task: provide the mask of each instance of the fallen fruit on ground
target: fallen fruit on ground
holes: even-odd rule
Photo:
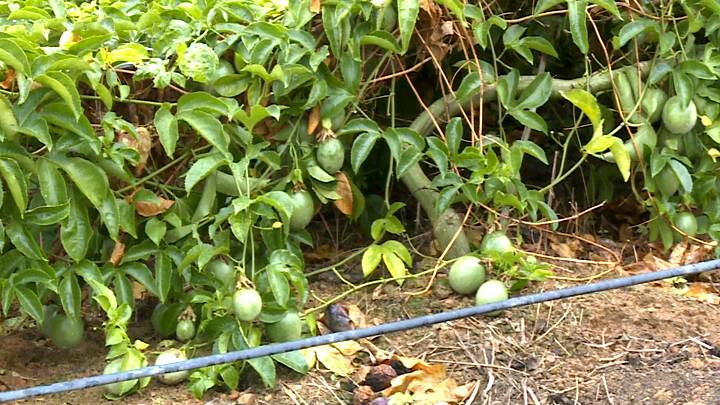
[[[155,362],[155,365],[163,365],[177,362],[187,360],[187,356],[182,350],[176,349],[170,349],[160,353]],[[189,370],[163,374],[158,376],[159,381],[165,384],[172,385],[177,384],[188,378]]]
[[[478,289],[476,295],[476,305],[481,305],[500,302],[508,299],[508,292],[507,288],[503,282],[495,279],[491,279],[482,284]],[[488,314],[486,315],[494,316],[499,314],[499,310]]]
[[[73,348],[80,344],[84,335],[84,323],[81,318],[73,319],[63,314],[53,316],[47,320],[47,327],[46,329],[48,336],[54,345],[59,348],[65,350]]]
[[[456,260],[453,264],[448,274],[448,279],[450,287],[459,294],[469,295],[475,293],[485,279],[485,269],[478,258],[473,256],[463,256]]]

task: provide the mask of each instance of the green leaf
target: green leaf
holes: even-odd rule
[[[618,19],[622,20],[619,10],[614,0],[590,0],[590,3],[595,4],[601,7],[612,14]]]
[[[44,253],[38,244],[35,238],[25,226],[22,222],[16,220],[12,220],[7,224],[6,233],[10,240],[17,250],[21,252],[26,257],[34,260],[43,261],[47,260]]]
[[[360,45],[374,45],[386,50],[397,53],[401,51],[401,49],[396,40],[391,34],[385,31],[374,31],[370,33],[363,36],[360,41]]]
[[[122,272],[133,277],[137,281],[150,293],[155,296],[160,296],[157,290],[155,281],[151,272],[146,265],[138,262],[124,263],[121,268]]]
[[[218,153],[215,153],[199,159],[194,163],[186,173],[185,182],[185,188],[186,192],[190,192],[195,185],[220,167],[227,164],[225,157]]]
[[[314,165],[307,168],[309,175],[313,178],[321,182],[332,182],[336,180],[336,179],[325,171],[319,166]]]
[[[199,110],[210,114],[214,117],[223,116],[227,116],[229,113],[228,106],[215,96],[203,91],[188,93],[180,97],[177,102],[177,114]]]
[[[270,357],[266,356],[267,357],[263,357],[247,360],[247,361],[260,377],[266,387],[274,387],[276,379],[276,371],[274,363]]]
[[[196,131],[209,143],[213,146],[228,159],[233,159],[228,150],[229,139],[227,135],[224,131],[223,127],[219,120],[206,112],[195,110],[193,111],[187,111],[177,114],[176,118],[186,122]]]
[[[564,0],[541,0],[537,2],[537,3],[534,10],[534,14],[539,14],[543,12],[564,2],[566,1]]]
[[[404,175],[413,167],[420,161],[423,155],[418,149],[413,146],[411,146],[404,149],[397,163],[396,172],[397,177],[400,178]]]
[[[455,93],[457,100],[465,100],[470,97],[478,93],[480,89],[482,84],[479,73],[475,71],[471,71],[464,77]]]
[[[146,224],[145,232],[149,239],[153,241],[158,246],[166,233],[167,227],[165,222],[153,217],[148,220]]]
[[[404,281],[403,277],[408,273],[407,269],[402,259],[392,251],[385,248],[382,257],[383,261],[387,268],[390,273],[399,285],[402,285]]]
[[[406,246],[398,241],[394,240],[389,240],[382,244],[386,252],[392,252],[396,255],[408,266],[412,266],[413,262],[412,257],[409,252]]]
[[[618,48],[622,47],[628,42],[646,30],[652,29],[659,33],[660,32],[658,22],[646,18],[641,18],[623,25],[618,34]]]
[[[693,181],[691,176],[686,166],[680,162],[672,158],[669,162],[671,168],[677,177],[679,181],[681,186],[686,193],[691,193],[693,189]]]
[[[690,59],[681,63],[678,67],[679,71],[683,72],[691,76],[693,76],[699,79],[708,80],[714,80],[718,77],[713,71],[707,64],[695,59]]]
[[[520,44],[530,49],[532,49],[557,58],[558,58],[557,52],[550,42],[546,39],[542,37],[534,36],[526,37],[521,40]]]
[[[590,120],[594,129],[600,128],[602,127],[601,122],[602,115],[600,107],[594,95],[583,89],[572,89],[567,91],[561,91],[560,94],[583,112]]]
[[[110,191],[108,179],[104,171],[91,162],[85,159],[77,157],[54,156],[50,159],[64,170],[82,193],[96,208],[100,208],[103,204],[106,197]]]
[[[541,147],[534,143],[530,141],[518,140],[514,142],[511,147],[510,146],[511,151],[519,151],[525,154],[529,154],[539,160],[543,163],[547,165],[549,164],[545,152]]]
[[[170,107],[164,104],[161,108],[157,109],[154,119],[154,125],[158,133],[160,142],[164,149],[167,155],[171,158],[174,156],[177,141],[179,137],[178,126],[177,121],[170,111]]]
[[[382,255],[384,250],[381,246],[374,244],[365,251],[363,255],[361,264],[364,276],[367,277],[374,272],[377,267],[382,259]]]
[[[548,133],[547,125],[542,117],[536,113],[532,111],[526,110],[510,110],[509,114],[519,121],[522,124],[529,127],[534,130],[542,132],[546,134]]]
[[[597,154],[608,150],[617,138],[610,135],[601,135],[592,138],[584,147],[585,152],[589,154]]]
[[[42,305],[36,293],[26,287],[20,286],[14,286],[15,295],[20,303],[22,309],[34,319],[40,325],[43,321],[43,312]]]
[[[74,81],[65,73],[57,71],[53,71],[39,76],[34,79],[37,82],[42,85],[50,88],[57,93],[71,110],[75,119],[79,118],[82,113],[82,108],[78,91]]]
[[[403,55],[408,49],[418,16],[420,5],[420,0],[397,0],[398,24],[401,37],[402,51]]]
[[[80,318],[81,314],[81,290],[76,275],[70,271],[62,280],[58,286],[58,292],[64,312],[71,318],[76,319]]]
[[[279,214],[282,220],[282,222],[288,224],[293,213],[295,204],[294,206],[293,200],[289,197],[287,193],[280,191],[271,191],[260,196],[255,200],[259,203],[264,203],[275,209]]]
[[[0,38],[0,60],[15,70],[15,71],[24,75],[29,75],[31,72],[30,64],[26,54],[16,43],[9,39],[4,38]]]
[[[488,40],[490,37],[490,30],[492,26],[496,26],[503,30],[507,29],[507,22],[503,19],[496,15],[492,15],[486,20],[479,23],[473,23],[473,29],[477,43],[481,46],[483,50],[487,48],[488,44]]]
[[[613,137],[614,141],[610,147],[611,152],[618,168],[625,182],[627,182],[630,176],[630,172],[631,160],[628,152],[619,138]]]
[[[172,262],[169,256],[165,252],[161,252],[156,255],[155,266],[156,289],[158,293],[158,297],[161,303],[164,303],[167,299],[171,288],[172,278]]]
[[[454,117],[447,123],[446,128],[446,133],[448,148],[451,156],[455,156],[459,152],[462,139],[463,135],[463,128],[461,119],[458,117]]]
[[[308,374],[309,368],[304,356],[300,351],[293,351],[291,352],[276,354],[271,356],[274,360],[284,365],[294,371],[301,374]]]
[[[583,54],[587,54],[589,50],[588,34],[586,22],[586,16],[587,0],[567,0],[568,10],[568,16],[571,34],[574,43]]]
[[[532,109],[537,108],[546,103],[550,96],[552,91],[552,79],[549,73],[542,73],[544,74],[537,75],[528,86],[528,87],[524,89],[520,95],[518,103],[514,108],[521,109]]]
[[[236,389],[239,383],[239,374],[237,370],[234,365],[228,364],[221,368],[220,373],[222,379],[226,386],[232,390]]]
[[[87,208],[80,199],[75,196],[70,201],[70,211],[68,216],[61,225],[60,234],[61,242],[63,247],[67,253],[74,261],[79,262],[85,258],[93,231],[88,215]]]
[[[21,217],[23,217],[28,205],[28,196],[27,183],[24,175],[21,169],[15,160],[8,158],[0,158],[0,173],[4,179],[7,186],[19,211]]]
[[[60,205],[49,205],[36,207],[30,210],[25,213],[24,220],[31,224],[44,226],[58,224],[68,216],[70,211],[68,202]]]
[[[353,143],[351,150],[351,165],[354,172],[358,173],[360,167],[367,158],[372,150],[376,142],[380,135],[377,133],[369,133],[364,133],[358,136]]]

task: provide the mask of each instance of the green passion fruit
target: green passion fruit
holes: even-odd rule
[[[301,337],[302,329],[302,321],[296,311],[289,311],[277,322],[266,325],[266,333],[269,339],[273,342],[283,342],[296,340]]]
[[[686,105],[680,96],[673,96],[665,103],[662,114],[663,125],[671,132],[677,134],[684,134],[690,131],[695,125],[697,121],[697,109],[695,104],[692,100]]]
[[[671,196],[677,192],[679,188],[679,180],[673,170],[668,165],[654,178],[655,182],[656,188],[662,195],[667,196]]]
[[[344,163],[344,147],[341,141],[336,138],[331,138],[319,144],[316,153],[316,160],[322,169],[331,174],[337,173],[342,167]]]
[[[189,340],[193,338],[195,334],[195,326],[193,322],[187,319],[182,319],[177,323],[176,330],[176,336],[179,341],[184,342]]]
[[[691,237],[696,236],[698,228],[698,223],[696,217],[692,213],[688,212],[681,212],[676,215],[673,220],[675,227],[676,227],[685,234]]]
[[[159,354],[155,362],[155,365],[164,365],[186,360],[188,359],[184,351],[177,349],[169,349]],[[184,381],[189,375],[191,371],[188,370],[164,374],[158,376],[159,381],[165,384],[174,385]]]
[[[115,359],[107,364],[103,372],[105,375],[137,369],[143,367],[143,360],[140,355],[132,351],[128,351],[124,356]],[[135,379],[126,381],[105,385],[105,389],[108,393],[118,397],[130,392],[139,381]]]
[[[448,274],[448,279],[450,287],[459,294],[469,295],[475,293],[484,280],[486,272],[479,259],[473,256],[462,256],[453,263]]]
[[[211,275],[223,284],[234,287],[235,279],[235,271],[233,267],[229,264],[223,260],[219,259],[215,259],[207,264],[207,268]]]
[[[294,230],[300,230],[305,229],[312,219],[315,209],[313,200],[311,195],[307,190],[303,190],[291,194],[290,196],[294,205],[294,209],[290,221],[290,227]]]
[[[84,335],[84,323],[82,319],[74,319],[62,314],[57,314],[46,320],[47,324],[45,329],[49,338],[56,347],[65,350],[73,348],[80,344]]]
[[[238,319],[245,321],[252,321],[259,315],[262,309],[262,299],[258,292],[254,289],[245,288],[234,291],[232,302],[233,311]]]
[[[478,289],[476,293],[476,305],[481,305],[500,302],[508,299],[508,290],[504,283],[499,280],[491,279],[482,284]],[[493,316],[498,315],[500,311],[498,311],[487,314]]]
[[[481,243],[480,250],[483,255],[500,255],[514,251],[514,245],[504,232],[500,231],[495,231],[485,235]]]

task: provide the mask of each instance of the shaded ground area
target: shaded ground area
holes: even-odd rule
[[[690,299],[673,293],[668,283],[658,283],[511,310],[497,317],[480,317],[374,338],[373,343],[380,348],[405,356],[420,358],[431,364],[445,364],[451,377],[461,384],[476,383],[467,404],[720,404],[720,344],[717,306],[704,300]],[[48,344],[32,327],[0,337],[0,389],[4,390],[63,380],[102,372],[105,351],[100,331],[91,331],[81,347],[68,352],[59,351]],[[242,382],[243,391],[231,393],[213,392],[201,401],[195,400],[183,386],[169,387],[153,382],[149,388],[122,401],[127,404],[170,404],[174,403],[337,404],[352,403],[353,382],[316,368],[309,376],[302,378],[287,372],[281,374],[276,390],[265,390],[251,377]],[[411,297],[407,292],[422,289],[428,278],[409,281],[401,290],[392,283],[362,290],[345,299],[361,308],[371,320],[389,321],[472,305],[472,299],[451,294],[441,277],[429,294]],[[558,264],[560,277],[523,291],[527,293],[578,284],[574,279],[590,278],[603,273],[605,278],[624,274],[621,269],[569,260]],[[100,388],[31,400],[25,403],[62,404],[82,404],[103,402]],[[343,291],[340,284],[327,280],[314,281],[312,290],[326,300]],[[370,356],[361,353],[353,360],[356,366],[371,364]]]

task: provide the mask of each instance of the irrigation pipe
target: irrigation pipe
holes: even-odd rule
[[[720,269],[720,259],[708,261],[665,270],[606,280],[590,284],[516,297],[502,302],[477,306],[393,322],[365,328],[340,332],[288,342],[272,344],[228,353],[211,355],[160,366],[151,366],[124,372],[80,378],[73,380],[0,393],[0,403],[43,395],[53,394],[82,389],[129,380],[232,362],[278,354],[311,347],[387,334],[507,309],[637,285],[674,277],[679,277]]]

